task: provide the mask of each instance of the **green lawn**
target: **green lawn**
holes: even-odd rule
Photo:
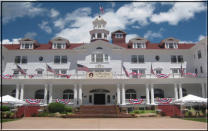
[[[184,118],[184,120],[189,120],[202,122],[207,122],[207,119],[205,118]]]

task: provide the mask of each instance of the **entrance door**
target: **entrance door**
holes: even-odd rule
[[[105,104],[105,94],[94,94],[94,104]]]

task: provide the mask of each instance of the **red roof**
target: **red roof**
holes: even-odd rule
[[[145,49],[166,49],[163,47],[161,47],[160,43],[149,43],[149,41],[146,45],[147,48]],[[46,44],[39,44],[39,46],[37,46],[33,49],[36,50],[45,50],[50,49],[52,48],[50,43]],[[3,46],[10,50],[16,50],[20,49],[20,44],[4,44]],[[196,44],[190,43],[181,43],[183,44],[178,44],[178,49],[189,49],[195,45]],[[130,43],[118,43],[114,44],[117,45],[127,49],[132,49],[132,47]],[[80,46],[84,44],[82,43],[70,43],[70,44],[69,48],[68,45],[66,49],[72,49]]]

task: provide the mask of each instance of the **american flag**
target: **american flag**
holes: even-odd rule
[[[155,74],[152,67],[152,63],[151,66],[151,74]]]
[[[21,72],[21,74],[26,75],[26,72],[18,65],[16,65],[18,69],[19,72]]]
[[[129,74],[123,64],[122,67],[127,77],[129,77]]]
[[[77,70],[89,72],[89,68],[83,65],[79,64],[77,64]]]
[[[56,74],[55,70],[53,70],[47,63],[46,65],[47,71],[51,72]]]
[[[184,75],[184,69],[182,67],[182,63],[181,65],[180,71],[181,77]]]
[[[104,14],[104,9],[101,5],[99,8],[101,13]]]

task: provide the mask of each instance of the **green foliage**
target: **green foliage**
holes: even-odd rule
[[[154,110],[135,110],[130,113],[135,114],[139,114],[152,113],[156,113],[156,111]]]
[[[2,110],[3,112],[6,111],[10,111],[10,108],[7,106],[2,106]]]
[[[66,106],[65,105],[64,111],[67,112],[72,112],[72,107]]]
[[[65,108],[65,105],[61,103],[50,103],[48,106],[48,110],[50,113],[54,113],[59,112],[60,113],[64,112]]]
[[[184,118],[184,120],[189,120],[202,122],[208,122],[206,119],[207,118]]]
[[[14,113],[9,111],[4,111],[6,112],[2,112],[2,117],[5,118],[14,118]]]
[[[42,112],[37,115],[39,117],[46,117],[50,114],[47,112]]]

